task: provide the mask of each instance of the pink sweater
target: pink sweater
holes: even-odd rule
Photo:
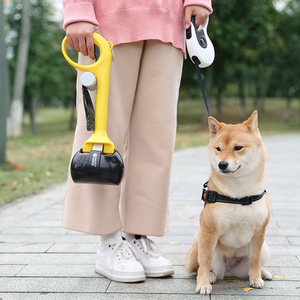
[[[92,23],[98,26],[103,37],[115,45],[119,44],[152,39],[160,40],[166,43],[172,43],[173,46],[180,49],[185,53],[184,7],[191,5],[200,5],[212,12],[211,4],[211,0],[62,0],[64,8],[63,17],[64,15],[64,28],[71,23],[83,21]]]

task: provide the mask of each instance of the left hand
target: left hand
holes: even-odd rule
[[[210,11],[204,7],[196,5],[190,5],[192,6],[187,6],[185,9],[185,18],[184,22],[185,26],[185,29],[187,29],[190,27],[191,21],[191,17],[194,16],[195,16],[195,24],[197,29],[210,14]]]

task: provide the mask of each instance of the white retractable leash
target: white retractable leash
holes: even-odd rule
[[[195,16],[192,16],[191,25],[186,31],[186,41],[187,49],[189,56],[191,60],[195,65],[198,78],[204,100],[208,114],[210,114],[207,102],[201,74],[199,68],[204,68],[210,66],[213,62],[215,57],[215,53],[213,45],[207,33],[207,28],[209,21],[208,17],[203,24],[198,27],[198,29],[195,28]]]

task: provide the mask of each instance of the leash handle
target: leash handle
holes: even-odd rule
[[[203,98],[206,108],[208,115],[211,116],[209,109],[208,102],[206,97],[205,90],[200,70],[200,68],[204,68],[210,66],[214,60],[215,54],[213,45],[207,33],[207,29],[209,18],[206,19],[205,22],[196,29],[195,24],[195,16],[192,16],[191,21],[191,25],[186,31],[186,44],[188,53],[191,60],[195,65],[196,71]]]
[[[67,37],[65,37],[62,43],[62,52],[67,62],[75,68],[86,72],[90,72],[96,76],[97,82],[96,102],[95,109],[95,128],[92,135],[84,144],[82,149],[85,154],[92,150],[94,145],[104,145],[103,153],[108,154],[113,154],[115,150],[114,144],[109,138],[106,131],[107,125],[108,98],[109,92],[109,83],[111,62],[113,58],[112,43],[105,40],[103,37],[94,32],[93,37],[94,44],[100,49],[100,56],[98,60],[89,65],[82,65],[75,62],[70,59],[66,51],[66,46],[68,42]]]

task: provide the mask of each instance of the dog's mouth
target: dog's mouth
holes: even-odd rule
[[[241,165],[239,165],[236,169],[232,171],[227,169],[224,170],[220,169],[219,170],[221,173],[226,174],[233,174],[234,173],[241,168]]]

